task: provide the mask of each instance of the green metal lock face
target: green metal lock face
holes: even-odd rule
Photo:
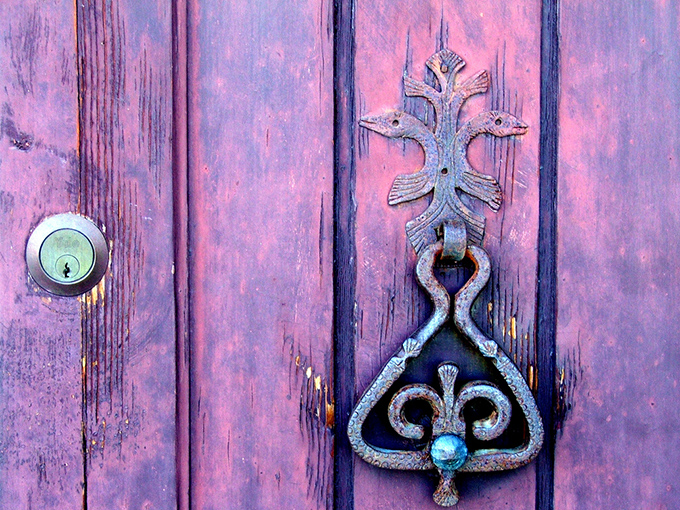
[[[40,263],[46,274],[55,281],[63,283],[75,283],[88,276],[94,265],[95,255],[93,246],[86,236],[74,229],[61,229],[47,236],[40,249]]]
[[[86,292],[95,286],[102,278],[107,271],[109,257],[107,240],[97,226],[91,220],[79,215],[67,213],[48,217],[35,228],[28,241],[26,252],[26,258],[29,271],[35,282],[47,291],[60,296],[75,296]]]

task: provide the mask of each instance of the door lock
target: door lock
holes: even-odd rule
[[[108,264],[108,247],[105,237],[96,225],[85,217],[69,213],[49,217],[40,223],[30,236],[26,251],[26,259],[30,275],[42,288],[51,293],[62,296],[75,296],[86,292],[95,286],[105,274]]]

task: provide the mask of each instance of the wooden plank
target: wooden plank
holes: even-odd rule
[[[355,454],[351,447],[347,430],[350,416],[355,404],[355,350],[356,322],[355,318],[356,298],[356,200],[355,192],[356,168],[355,132],[358,128],[355,109],[354,64],[355,50],[354,1],[344,2],[334,2],[334,38],[333,42],[334,64],[334,198],[333,202],[334,218],[333,258],[334,290],[334,391],[335,413],[334,466],[334,510],[354,510],[353,475]]]
[[[425,60],[444,46],[460,54],[467,63],[462,72],[465,77],[485,68],[491,73],[492,87],[487,94],[471,98],[462,112],[463,119],[485,108],[505,110],[518,115],[530,126],[529,133],[515,141],[478,138],[469,149],[473,166],[497,177],[504,192],[504,204],[497,215],[487,209],[485,248],[489,251],[494,269],[492,279],[477,308],[476,320],[511,355],[531,382],[535,381],[535,343],[534,328],[536,277],[536,246],[538,215],[538,145],[539,135],[540,1],[509,4],[497,1],[421,3],[369,1],[358,4],[356,14],[356,107],[359,115],[390,109],[407,109],[424,119],[424,100],[403,98],[401,81],[404,70],[419,80],[425,76]],[[404,224],[426,208],[425,200],[396,207],[387,206],[387,194],[397,173],[410,173],[422,167],[422,152],[415,142],[394,141],[363,130],[357,132],[357,287],[356,394],[357,398],[404,339],[428,316],[430,305],[414,280],[415,255],[404,233]],[[356,508],[389,508],[398,507],[438,508],[431,499],[437,482],[433,475],[383,470],[357,460],[354,481]],[[505,504],[521,509],[534,508],[535,473],[532,465],[513,472],[490,475],[460,476],[461,508],[488,508],[490,503]],[[469,273],[450,268],[441,274],[453,293]],[[439,363],[452,354],[440,349],[423,372],[431,376]]]
[[[559,130],[559,46],[560,42],[559,23],[559,0],[543,0],[541,34],[541,97],[540,101],[541,121],[539,144],[539,228],[537,244],[536,337],[536,364],[539,369],[536,378],[537,389],[536,394],[537,405],[542,416],[545,433],[543,447],[536,460],[536,510],[552,510],[554,506],[554,470],[556,402],[556,387],[555,383],[556,361],[557,295],[558,280],[557,269],[558,230],[557,225],[558,152]]]
[[[188,184],[188,136],[187,69],[188,62],[187,15],[187,0],[174,0],[173,5],[173,132],[172,136],[173,148],[173,198],[174,230],[173,235],[175,254],[174,270],[175,288],[175,313],[177,346],[176,359],[177,382],[176,387],[176,455],[177,477],[177,510],[190,510],[190,457],[191,453],[190,436],[191,425],[190,410],[190,355],[191,351],[189,315],[190,311],[189,296],[189,249]]]
[[[170,155],[171,114],[169,89],[171,62],[169,13],[150,4],[78,4],[78,8],[8,5],[5,44],[8,67],[3,125],[6,143],[3,147],[3,227],[14,248],[2,254],[16,271],[5,281],[12,282],[4,298],[3,341],[8,347],[3,364],[4,417],[2,497],[15,506],[49,508],[155,506],[168,508],[175,503],[174,434],[174,324],[172,266],[172,181]],[[78,212],[90,217],[106,231],[113,257],[107,274],[99,286],[80,298],[54,298],[27,282],[23,256],[28,230],[46,215],[67,211]]]
[[[79,144],[78,149],[79,181],[79,211],[102,223],[112,248],[111,267],[102,285],[82,299],[85,400],[83,420],[86,424],[87,500],[88,508],[172,508],[176,503],[175,456],[175,344],[173,266],[173,192],[171,148],[172,120],[172,47],[171,6],[166,2],[103,2],[77,3],[75,42],[78,61]]]
[[[332,383],[333,95],[331,2],[279,3],[224,2],[213,0],[189,4],[189,139],[190,291],[192,339],[192,505],[201,509],[234,508],[330,508],[332,501]]]
[[[674,298],[680,291],[678,236],[680,217],[677,205],[680,194],[678,150],[680,97],[677,85],[680,63],[678,52],[678,5],[661,1],[640,4],[615,4],[570,0],[562,2],[562,55],[560,125],[559,210],[559,314],[558,318],[559,408],[562,419],[556,452],[555,506],[560,509],[677,508],[680,458],[678,364],[677,327],[680,317]]]
[[[77,103],[73,33],[74,4],[47,4],[43,2],[7,1],[0,4],[0,88],[2,92],[0,148],[0,238],[4,247],[0,251],[0,309],[0,480],[0,508],[72,509],[82,507],[84,478],[81,427],[81,334],[80,305],[76,299],[52,297],[40,290],[28,277],[25,259],[25,246],[31,230],[45,216],[75,209],[78,201],[78,176],[75,150],[77,142]]]

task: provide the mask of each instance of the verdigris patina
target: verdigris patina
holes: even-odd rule
[[[531,461],[541,448],[544,433],[541,419],[531,390],[515,365],[494,340],[484,335],[472,320],[470,307],[490,278],[489,254],[481,247],[486,219],[463,203],[458,191],[480,200],[496,212],[501,206],[502,192],[496,179],[473,170],[467,158],[467,148],[472,139],[482,133],[502,137],[525,134],[528,126],[510,113],[499,111],[483,111],[458,126],[459,111],[471,95],[487,92],[489,84],[488,72],[481,71],[459,84],[456,77],[465,64],[461,57],[449,50],[443,50],[430,57],[426,64],[439,82],[439,89],[404,75],[405,95],[423,97],[433,105],[436,117],[434,130],[415,117],[401,110],[361,117],[360,125],[388,137],[413,139],[421,145],[425,154],[425,164],[417,173],[397,175],[389,194],[388,203],[394,205],[420,198],[432,192],[432,199],[425,212],[406,224],[406,234],[417,253],[416,278],[435,306],[429,319],[410,336],[387,362],[359,400],[350,418],[348,432],[351,445],[359,456],[370,463],[383,468],[410,470],[439,470],[440,482],[433,499],[442,506],[452,506],[458,503],[459,495],[454,483],[456,473],[505,470],[519,467]],[[527,423],[528,438],[517,448],[471,450],[466,441],[467,430],[463,410],[470,401],[483,398],[491,404],[492,410],[488,417],[474,421],[469,428],[476,440],[487,441],[500,437],[510,424],[512,406],[510,400],[499,388],[489,382],[471,381],[455,392],[458,369],[451,361],[441,364],[438,369],[441,393],[426,384],[410,384],[398,390],[389,402],[388,417],[392,428],[404,438],[421,439],[425,438],[425,427],[409,422],[404,412],[406,403],[413,400],[426,401],[432,409],[432,427],[430,440],[421,450],[389,450],[371,445],[364,438],[362,428],[370,412],[404,372],[409,362],[420,355],[424,346],[441,330],[451,315],[451,296],[434,274],[435,262],[443,257],[458,260],[468,257],[475,264],[475,272],[453,299],[453,321],[455,326],[498,371],[507,384]]]

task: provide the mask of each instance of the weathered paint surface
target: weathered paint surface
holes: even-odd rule
[[[46,215],[76,209],[78,170],[76,152],[78,110],[75,77],[75,47],[73,43],[73,5],[63,9],[42,10],[37,2],[31,3],[9,1],[0,3],[0,66],[2,133],[0,137],[0,238],[3,246],[0,252],[0,310],[0,500],[0,508],[80,508],[83,496],[83,466],[81,424],[81,331],[80,305],[76,299],[50,297],[29,279],[25,261],[25,246],[31,229]]]
[[[4,2],[0,3],[0,282],[0,508],[174,508],[176,500],[174,293],[181,295],[182,331],[191,333],[193,359],[181,358],[182,388],[190,390],[191,441],[183,434],[180,488],[202,508],[329,508],[333,491],[332,453],[333,93],[332,4],[318,0],[305,5],[189,0],[189,49],[174,56],[188,59],[189,78],[174,75],[190,101],[175,103],[175,119],[189,119],[188,148],[175,141],[175,179],[188,149],[188,183],[172,180],[173,59],[171,5],[166,2]],[[678,109],[678,8],[667,2],[625,5],[562,0],[559,191],[559,291],[555,508],[563,509],[674,508],[678,499],[677,326],[678,262]],[[402,97],[401,72],[423,78],[425,58],[445,45],[468,61],[462,76],[487,68],[493,80],[489,93],[471,99],[463,115],[486,108],[508,109],[530,124],[529,133],[516,141],[477,140],[471,150],[472,164],[500,179],[506,201],[497,215],[487,210],[486,242],[495,273],[476,310],[476,320],[514,359],[531,384],[535,383],[534,297],[536,268],[540,4],[536,2],[445,2],[438,4],[373,1],[356,3],[356,116],[393,106],[424,116],[423,100]],[[389,208],[386,200],[394,175],[419,168],[422,156],[416,144],[390,141],[356,128],[356,230],[356,397],[398,345],[428,314],[427,300],[412,278],[415,259],[403,225],[426,207],[418,203]],[[23,251],[30,231],[44,216],[67,211],[86,214],[105,230],[112,247],[111,266],[102,284],[80,299],[50,297],[27,277]],[[356,508],[431,508],[435,476],[382,470],[356,461],[353,482]],[[460,477],[461,509],[504,507],[534,509],[534,467],[508,473]],[[189,244],[177,250],[188,287],[173,287],[173,232]],[[453,291],[465,274],[444,269],[443,277]]]
[[[405,70],[417,80],[425,76],[425,60],[442,46],[457,52],[468,63],[461,72],[463,79],[484,68],[490,72],[492,84],[488,93],[472,97],[460,113],[463,119],[484,109],[502,109],[518,115],[530,126],[528,134],[515,140],[477,139],[470,147],[471,164],[500,180],[505,200],[498,214],[484,209],[488,221],[484,246],[489,251],[494,271],[489,285],[482,295],[474,318],[504,348],[529,380],[533,381],[535,346],[533,321],[536,280],[536,247],[538,206],[539,62],[540,3],[476,2],[472,3],[446,2],[439,4],[376,1],[358,3],[356,18],[356,56],[357,116],[386,109],[407,109],[422,118],[433,113],[424,109],[425,99],[403,97],[402,75]],[[422,212],[427,205],[419,202],[391,207],[386,202],[395,174],[412,172],[422,167],[422,151],[415,142],[388,140],[364,130],[357,130],[357,289],[356,390],[357,398],[400,343],[427,317],[430,305],[414,279],[415,255],[403,229],[406,222]],[[386,508],[401,507],[438,508],[430,497],[436,485],[436,476],[383,470],[357,460],[355,467],[355,503],[357,508]],[[530,466],[504,474],[460,476],[461,509],[487,508],[489,504],[509,503],[513,508],[534,509],[534,466]],[[461,287],[465,273],[450,269],[442,273],[451,293]],[[433,380],[437,364],[446,359],[431,359],[431,372]]]
[[[1,189],[3,238],[12,248],[3,252],[4,301],[0,340],[2,344],[2,408],[0,504],[3,508],[78,508],[171,507],[175,501],[174,419],[174,295],[172,275],[172,186],[170,136],[172,127],[171,92],[170,11],[158,3],[66,3],[60,4],[3,2],[3,118]],[[111,247],[111,263],[103,282],[81,298],[53,298],[29,280],[23,259],[26,240],[32,227],[47,215],[71,211],[91,217],[104,230]]]
[[[555,478],[555,507],[566,510],[636,508],[677,509],[679,497],[680,436],[678,429],[680,390],[678,382],[680,312],[675,299],[680,292],[680,260],[679,256],[680,198],[678,141],[680,134],[680,92],[676,83],[680,70],[680,57],[677,50],[679,13],[676,2],[604,3],[570,0],[562,2],[562,49],[559,186],[559,274],[558,361],[563,366],[558,376],[566,417],[557,440]]]
[[[78,163],[79,167],[78,211],[94,218],[103,226],[112,248],[110,270],[99,290],[82,299],[84,411],[86,427],[87,499],[89,508],[150,506],[171,508],[175,503],[175,374],[175,344],[172,229],[173,187],[170,137],[172,129],[171,86],[171,9],[167,2],[120,2],[77,3],[76,35],[79,117]]]
[[[331,428],[333,424],[332,383],[333,94],[332,3],[320,1],[306,3],[232,2],[215,1],[192,2],[189,19],[189,176],[190,296],[192,339],[192,501],[195,508],[331,508],[333,482]]]

